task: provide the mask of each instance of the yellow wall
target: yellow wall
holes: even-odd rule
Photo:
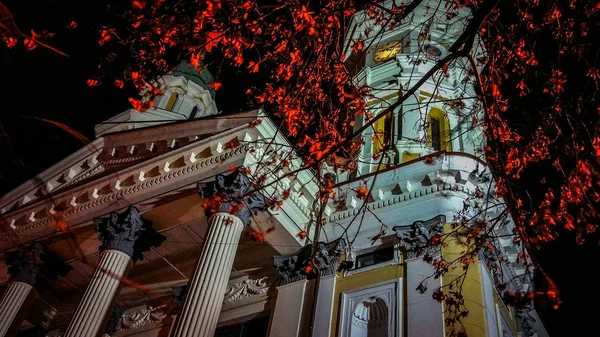
[[[476,257],[467,272],[466,278],[463,284],[462,293],[465,303],[466,308],[469,313],[467,317],[462,319],[463,326],[469,337],[486,337],[485,313],[484,308],[484,301],[481,272]],[[450,237],[446,241],[447,245],[442,248],[442,255],[445,261],[453,261],[463,256],[467,248]],[[449,272],[442,277],[442,281],[444,286],[463,274],[462,264],[458,265],[454,264],[459,267],[454,269],[450,268]],[[445,225],[445,232],[448,233],[452,231],[449,223]],[[446,335],[448,336],[451,331],[451,327],[446,327]],[[456,329],[458,330],[462,327],[458,323]],[[447,291],[447,286],[444,291]]]
[[[332,327],[330,337],[337,337],[337,326],[339,322],[339,314],[341,295],[343,292],[364,287],[373,284],[396,279],[403,277],[403,265],[393,265],[370,270],[345,277],[344,278],[340,272],[336,281],[332,318]],[[400,307],[405,308],[405,306],[403,302]]]
[[[465,280],[463,284],[462,294],[464,298],[466,308],[469,313],[467,317],[462,319],[463,325],[469,337],[485,337],[488,335],[486,330],[483,285],[481,271],[479,262],[477,257],[473,257],[473,262],[468,269]],[[446,261],[452,261],[465,255],[465,251],[468,251],[468,247],[448,237],[447,245],[442,248],[442,255]],[[497,291],[494,291],[494,308],[489,308],[495,317],[496,311],[495,304],[499,304],[501,315],[503,315],[510,324],[514,334],[516,335],[517,329],[515,318],[511,318]],[[462,264],[454,270],[451,270],[442,277],[443,284],[445,285],[463,274]],[[445,232],[449,233],[451,230],[449,222],[445,227]],[[500,317],[498,317],[498,324],[501,324]],[[447,328],[447,335],[452,330]]]
[[[406,153],[402,153],[402,163],[403,163],[416,159],[420,157],[420,154],[418,153],[410,153],[404,152]]]

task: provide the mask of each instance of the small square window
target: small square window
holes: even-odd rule
[[[395,256],[394,255],[394,246],[387,246],[389,247],[382,248],[366,254],[360,255],[356,257],[356,269],[358,269],[394,260]]]

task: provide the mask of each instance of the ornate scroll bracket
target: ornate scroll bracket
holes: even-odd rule
[[[99,234],[99,238],[102,243],[99,250],[114,249],[122,251],[132,257],[134,261],[141,260],[144,252],[149,251],[151,247],[158,247],[167,238],[160,234],[152,227],[152,223],[142,218],[137,208],[130,206],[127,210],[120,214],[115,212],[109,214],[108,218],[100,218],[94,219],[96,230]]]
[[[44,247],[38,241],[34,241],[27,247],[5,253],[5,261],[8,266],[8,272],[11,277],[11,281],[18,281],[27,283],[38,288],[46,286],[49,281],[53,281],[59,277],[65,276],[73,267],[65,264],[55,253]]]
[[[274,256],[274,267],[278,270],[280,277],[280,285],[291,283],[305,279],[309,279],[313,277],[315,273],[306,273],[304,268],[310,264],[312,249],[312,244],[309,244],[294,254],[288,255]],[[314,260],[314,264],[319,270],[322,276],[332,275],[336,272],[339,259],[346,245],[345,240],[340,238],[329,243],[318,242],[317,253]]]
[[[237,215],[246,225],[250,224],[251,214],[255,214],[259,211],[263,211],[266,207],[264,196],[253,188],[249,179],[241,171],[236,171],[228,175],[217,174],[214,182],[202,183],[198,183],[198,193],[203,198],[207,198],[203,205],[205,209],[207,217],[218,212],[225,212]]]
[[[399,247],[405,250],[408,258],[414,258],[426,254],[430,255],[435,254],[439,251],[439,246],[434,242],[436,237],[440,237],[443,233],[443,227],[446,221],[446,216],[442,215],[437,215],[437,216],[425,221],[415,221],[412,225],[398,226],[394,226],[392,229],[396,234],[399,240]]]
[[[264,296],[266,297],[269,286],[267,282],[268,277],[264,277],[257,280],[247,279],[232,285],[228,285],[224,297],[223,304],[226,304],[249,298]]]

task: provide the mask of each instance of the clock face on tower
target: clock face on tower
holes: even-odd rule
[[[397,41],[393,41],[383,45],[377,47],[374,52],[373,61],[374,64],[382,63],[394,58],[396,54],[400,53],[402,50],[402,40]]]

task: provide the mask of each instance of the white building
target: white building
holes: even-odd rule
[[[255,174],[264,157],[284,150],[288,142],[264,112],[252,111],[226,115],[218,115],[206,70],[200,75],[184,64],[164,79],[166,94],[155,101],[155,107],[144,114],[129,109],[96,127],[97,139],[0,199],[2,229],[0,275],[4,288],[0,308],[0,336],[12,336],[18,331],[50,336],[282,336],[443,336],[448,333],[443,305],[432,298],[432,292],[452,279],[456,272],[426,282],[428,290],[423,294],[414,290],[434,269],[422,259],[425,253],[449,259],[460,256],[456,243],[440,250],[419,250],[422,244],[444,232],[465,203],[492,186],[490,172],[483,158],[484,135],[463,118],[476,103],[472,100],[454,109],[448,105],[465,92],[474,93],[471,84],[461,82],[461,62],[438,83],[427,81],[414,95],[363,135],[365,139],[388,137],[393,146],[380,165],[373,155],[381,149],[377,142],[366,141],[355,172],[327,171],[335,178],[337,195],[346,202],[328,204],[324,212],[327,221],[322,230],[312,272],[306,269],[311,256],[314,212],[318,183],[309,170],[280,180],[278,184],[292,193],[279,208],[265,207],[262,195],[252,191],[246,177],[229,167],[248,167]],[[398,98],[398,87],[409,88],[444,54],[463,28],[464,12],[449,22],[443,17],[432,17],[422,5],[404,25],[384,34],[364,60],[348,60],[361,65],[355,80],[373,86],[377,97],[368,103],[373,114]],[[518,336],[516,310],[504,304],[495,286],[506,281],[514,292],[530,287],[523,266],[515,260],[518,251],[509,239],[497,242],[504,260],[495,271],[489,271],[487,260],[477,258],[467,273],[463,293],[469,314],[462,322],[470,336]],[[422,44],[415,27],[432,18],[431,42]],[[227,202],[213,214],[207,202],[215,193]],[[426,62],[413,67],[411,59],[420,49],[429,56]],[[498,234],[511,234],[513,225],[510,220],[497,229]],[[337,272],[340,262],[354,261],[349,271]],[[265,242],[251,241],[251,233],[264,232]],[[365,185],[372,191],[363,199],[355,191]],[[538,320],[532,333],[548,336]],[[369,25],[358,12],[352,25]],[[300,160],[294,160],[291,167],[300,167]],[[268,195],[278,188],[262,191]],[[308,238],[298,234],[308,230]]]

